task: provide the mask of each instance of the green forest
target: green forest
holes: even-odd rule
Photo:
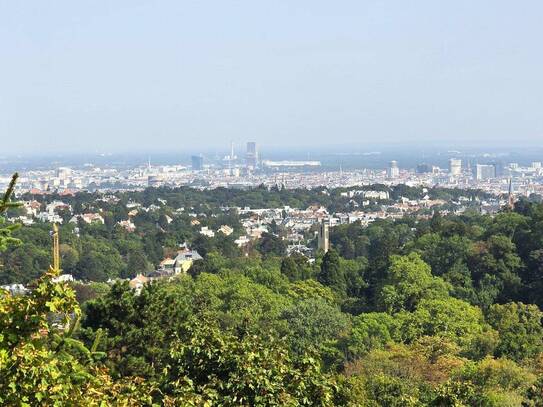
[[[239,215],[223,206],[266,207],[324,205],[331,211],[342,211],[349,202],[338,191],[228,190],[201,191],[165,188],[118,194],[119,202],[108,202],[95,194],[81,193],[69,199],[76,212],[100,208],[105,214],[105,224],[64,224],[60,228],[61,270],[52,265],[50,225],[21,226],[0,221],[0,283],[23,283],[32,289],[26,296],[0,292],[0,405],[13,406],[415,406],[543,406],[543,245],[543,204],[519,199],[513,210],[505,209],[494,215],[483,215],[472,209],[460,215],[407,216],[396,220],[378,220],[365,227],[356,222],[331,228],[331,251],[317,253],[314,263],[298,253],[287,257],[280,224],[244,252],[233,243],[242,230]],[[124,279],[108,284],[109,279],[129,278],[150,270],[185,241],[204,256],[186,274],[145,285],[137,295]],[[115,224],[126,217],[127,201],[155,204],[159,198],[168,203],[155,212],[141,212],[135,217],[136,233],[128,233]],[[172,216],[179,205],[199,214],[203,226],[215,227],[229,223],[235,230],[231,236],[202,237],[196,233],[188,213]],[[12,194],[16,178],[0,202],[3,215],[21,210]],[[483,195],[479,191],[431,190],[434,197],[451,199],[467,193],[472,200]],[[421,197],[421,189],[400,186],[391,193],[391,199],[401,196]],[[80,282],[55,284],[52,279],[60,273],[72,273]]]

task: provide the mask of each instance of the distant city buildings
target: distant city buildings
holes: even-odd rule
[[[389,165],[387,172],[388,178],[393,179],[395,179],[399,177],[399,169],[397,161],[394,160],[390,162]]]
[[[418,164],[416,168],[416,173],[419,174],[423,174],[432,173],[433,171],[433,166],[425,163],[420,163],[422,164]]]
[[[499,161],[494,161],[496,162],[492,162],[491,165],[494,166],[494,176],[497,177],[501,177],[505,175],[505,170],[503,162]]]
[[[258,152],[256,142],[247,142],[246,151],[246,163],[247,167],[254,169],[257,168],[258,164]]]
[[[163,176],[160,174],[156,174],[158,175],[149,175],[148,178],[148,182],[147,182],[149,187],[158,187],[164,185],[165,180]]]
[[[283,168],[295,168],[312,167],[314,168],[322,166],[320,161],[295,161],[291,160],[275,161],[266,160],[261,162],[264,168],[276,169]]]
[[[449,171],[450,175],[455,176],[460,176],[462,172],[462,163],[461,159],[452,158],[450,159],[449,160]]]
[[[495,194],[507,193],[507,181],[512,178],[516,195],[543,195],[543,160],[532,159],[528,162],[504,164],[502,156],[484,155],[479,158],[467,156],[458,157],[459,153],[453,152],[456,156],[447,160],[445,169],[427,161],[410,168],[399,168],[398,161],[392,161],[384,168],[378,164],[371,168],[352,169],[352,163],[346,171],[338,162],[344,158],[338,158],[332,163],[329,156],[322,162],[315,160],[263,160],[255,142],[248,142],[246,154],[236,156],[232,143],[225,146],[226,154],[195,155],[190,158],[192,166],[186,164],[152,165],[147,161],[131,168],[117,166],[113,164],[84,164],[71,167],[29,169],[19,175],[18,193],[27,192],[36,196],[58,193],[57,201],[62,201],[62,197],[75,194],[79,191],[104,192],[131,190],[142,190],[148,187],[178,187],[187,186],[199,189],[227,188],[236,189],[248,189],[260,186],[271,188],[284,188],[353,187],[362,194],[369,194],[362,202],[352,202],[353,209],[387,199],[370,197],[372,191],[364,191],[363,185],[382,184],[387,187],[397,184],[416,186],[455,188],[476,188]],[[70,209],[53,202],[46,208],[25,207],[27,214],[22,216],[21,222],[65,222],[70,219],[67,215]],[[0,189],[5,189],[11,178],[11,174],[0,174]],[[128,230],[134,229],[128,222],[120,225]]]
[[[191,158],[192,168],[193,171],[199,171],[203,170],[204,166],[203,162],[203,158],[200,154],[200,156],[193,155]]]
[[[485,164],[477,164],[476,167],[476,179],[480,181],[483,180],[487,180],[492,179],[496,177],[496,169],[495,165]]]
[[[70,168],[66,167],[60,167],[56,169],[56,177],[60,179],[61,180],[66,180],[71,176],[72,172],[72,171]]]

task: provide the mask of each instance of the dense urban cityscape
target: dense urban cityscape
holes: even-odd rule
[[[220,187],[242,189],[264,185],[269,188],[278,185],[289,189],[302,188],[313,188],[326,185],[332,188],[377,184],[419,186],[470,189],[480,189],[496,195],[511,192],[516,195],[528,197],[533,194],[539,195],[543,193],[543,170],[541,161],[520,164],[516,162],[506,162],[502,159],[494,160],[486,158],[481,164],[477,159],[463,159],[450,156],[447,168],[441,168],[431,163],[422,162],[411,168],[402,167],[401,163],[395,160],[389,162],[386,169],[366,168],[342,170],[341,164],[336,168],[323,168],[319,160],[261,160],[256,142],[248,142],[246,152],[236,156],[233,143],[229,154],[221,158],[214,157],[208,161],[203,155],[192,155],[190,164],[164,165],[154,165],[150,162],[131,168],[118,169],[111,165],[102,167],[88,163],[80,164],[77,168],[61,167],[26,171],[19,177],[18,192],[47,193],[53,192],[70,193],[81,191],[102,191],[139,190],[149,187],[171,187],[190,186],[195,188],[210,189]],[[10,179],[10,174],[3,174],[0,178],[0,187],[6,187]]]

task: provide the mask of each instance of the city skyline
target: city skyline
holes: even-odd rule
[[[226,145],[219,145],[210,150],[193,148],[185,151],[104,153],[82,152],[75,154],[0,155],[0,174],[8,174],[14,171],[26,171],[38,169],[52,169],[66,166],[76,168],[90,167],[119,168],[131,168],[151,165],[180,165],[191,166],[196,158],[207,166],[231,168],[248,165],[261,168],[278,169],[289,162],[300,169],[315,171],[324,171],[368,169],[386,169],[393,160],[399,168],[415,170],[419,173],[431,172],[433,168],[448,169],[450,173],[452,166],[457,167],[452,173],[458,174],[458,167],[472,166],[474,172],[477,164],[504,165],[515,163],[521,166],[529,166],[534,162],[542,161],[543,148],[534,148],[498,149],[494,148],[480,149],[433,149],[428,147],[424,150],[419,150],[415,147],[395,147],[377,146],[373,150],[369,145],[364,149],[341,149],[338,145],[334,150],[317,146],[307,146],[298,149],[282,148],[271,148],[254,141],[246,141],[242,145],[231,142]],[[253,145],[256,153],[246,150]]]

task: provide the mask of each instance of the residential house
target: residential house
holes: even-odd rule
[[[205,226],[203,227],[202,227],[199,233],[205,236],[210,237],[214,237],[216,233],[211,230],[206,226]]]
[[[180,250],[174,260],[174,271],[176,275],[182,272],[187,272],[192,265],[194,261],[203,260],[202,256],[195,250],[183,249],[185,250]]]
[[[90,224],[95,222],[103,224],[105,223],[104,219],[100,214],[94,213],[87,213],[85,214],[79,215],[75,215],[70,219],[70,223],[77,223],[79,219],[80,219],[85,222],[85,223]]]
[[[116,223],[128,232],[132,233],[133,232],[136,230],[136,227],[134,223],[129,219],[127,220],[123,220]]]
[[[41,212],[35,217],[39,220],[43,222],[56,223],[62,224],[63,220],[62,217],[57,214],[53,213],[45,212]]]
[[[134,290],[136,294],[140,293],[144,285],[149,282],[149,278],[141,274],[138,274],[138,275],[129,281],[129,287]]]
[[[216,231],[222,233],[226,236],[228,236],[232,234],[234,230],[233,229],[233,228],[227,225],[221,225],[221,227]]]
[[[52,278],[52,282],[57,283],[67,282],[71,282],[75,280],[71,274],[62,274],[58,276]]]
[[[31,291],[25,287],[21,284],[9,284],[11,285],[6,285],[0,286],[0,289],[3,289],[7,291],[12,295],[24,295]]]
[[[241,236],[233,242],[237,245],[237,246],[241,248],[241,247],[245,246],[250,243],[251,239],[248,236],[244,235],[242,236]]]

